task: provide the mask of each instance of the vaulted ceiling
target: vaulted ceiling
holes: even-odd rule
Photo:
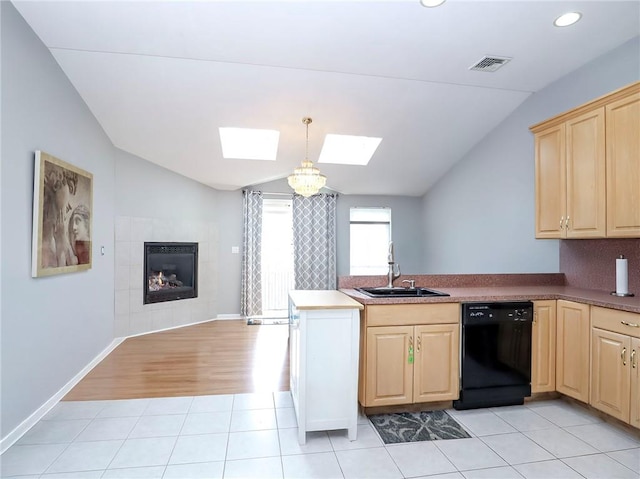
[[[76,1],[13,1],[14,5],[46,45],[116,147],[214,188],[230,190],[285,177],[305,158],[305,115],[314,118],[309,128],[309,158],[316,163],[326,133],[382,137],[382,141],[367,167],[315,163],[328,178],[327,187],[348,194],[422,195],[469,150],[529,96],[564,75],[640,34],[640,1],[478,1],[450,0],[438,8],[423,8],[417,0],[375,1]],[[218,127],[242,127],[280,130],[280,141],[276,162],[222,159]],[[468,69],[485,56],[511,57],[509,62],[493,73]],[[554,28],[553,19],[569,10],[582,12],[582,20],[572,27]]]

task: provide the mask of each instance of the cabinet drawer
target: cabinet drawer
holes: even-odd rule
[[[640,314],[616,310],[593,306],[591,312],[592,326],[598,328],[634,337],[640,338]]]
[[[411,304],[405,304],[369,305],[365,308],[367,326],[383,326],[406,325],[435,324],[456,323],[460,322],[460,303]]]

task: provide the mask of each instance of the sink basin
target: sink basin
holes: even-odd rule
[[[395,287],[391,288],[383,287],[375,287],[373,288],[356,288],[356,290],[370,297],[377,298],[400,297],[427,297],[450,296],[449,294],[440,291],[424,288],[411,288]]]

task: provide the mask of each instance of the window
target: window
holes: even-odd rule
[[[391,238],[391,209],[386,207],[355,207],[350,209],[350,275],[375,275],[386,274],[388,270],[388,249]]]

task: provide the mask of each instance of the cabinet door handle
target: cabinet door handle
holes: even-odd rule
[[[408,363],[413,365],[414,359],[414,355],[413,338],[411,335],[409,338],[408,361]]]
[[[635,369],[637,367],[637,363],[635,358],[636,354],[636,350],[634,349],[633,349],[630,356],[632,367],[633,368]]]
[[[636,323],[630,323],[626,321],[622,320],[621,323],[622,324],[628,326],[637,328],[640,327],[640,325]]]
[[[421,338],[419,335],[417,338],[417,352],[419,353],[421,349]]]
[[[563,229],[564,217],[565,216],[562,216],[560,222],[560,229]]]
[[[622,349],[621,356],[623,363],[623,365],[627,366],[626,365],[626,347]]]
[[[568,226],[570,218],[571,217],[567,216],[565,222],[565,229],[568,229]]]

